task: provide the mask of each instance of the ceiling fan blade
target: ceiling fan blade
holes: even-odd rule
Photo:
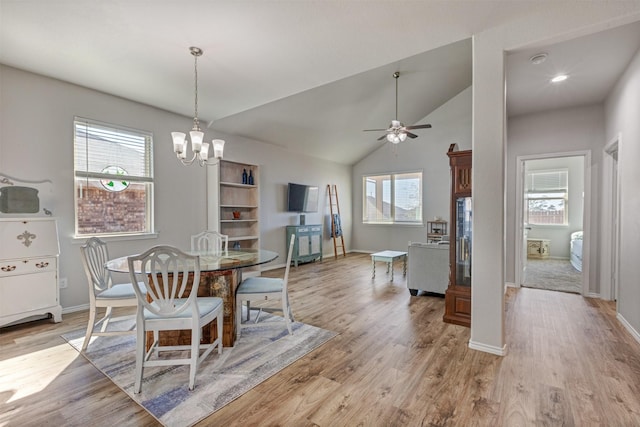
[[[433,126],[430,124],[424,124],[422,125],[406,126],[406,129],[421,129],[430,128]]]
[[[407,136],[413,139],[414,139],[418,137],[419,136],[410,132],[405,132]]]
[[[388,131],[388,129],[366,129],[362,131],[375,131],[379,132]]]
[[[385,139],[387,135],[386,134],[377,139],[377,141],[379,141]]]

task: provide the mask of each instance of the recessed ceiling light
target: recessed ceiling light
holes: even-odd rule
[[[532,63],[535,65],[541,64],[542,63],[547,59],[548,55],[548,54],[543,52],[533,55],[530,59],[531,63]]]
[[[562,82],[568,79],[568,76],[564,74],[560,74],[552,78],[551,81],[553,83],[557,83]]]

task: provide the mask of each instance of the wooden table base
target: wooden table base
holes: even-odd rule
[[[198,290],[198,297],[206,297],[213,296],[222,298],[224,306],[223,337],[223,347],[233,347],[236,335],[235,314],[235,293],[237,286],[238,277],[237,270],[222,270],[224,271],[201,272],[200,282]],[[159,338],[159,345],[189,345],[191,342],[191,330],[177,330],[175,331],[161,331]],[[202,344],[211,343],[217,338],[217,330],[216,319],[203,327],[201,342]],[[150,347],[153,340],[153,332],[147,332],[146,343],[147,351]],[[193,278],[190,276],[185,293],[185,297],[189,295],[192,287]]]

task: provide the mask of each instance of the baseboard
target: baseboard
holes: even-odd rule
[[[79,306],[64,307],[62,311],[62,314],[67,314],[80,311],[89,310],[90,307],[88,303],[87,304],[77,305]]]
[[[498,347],[474,342],[470,340],[468,345],[470,349],[481,351],[492,354],[500,356],[506,356],[507,352],[507,348],[506,344],[502,347]]]
[[[277,264],[266,266],[261,269],[261,271],[268,271],[287,267],[285,263],[280,263],[282,264]],[[323,259],[334,258],[335,254],[333,252],[329,253],[323,253],[322,257]],[[357,251],[347,250],[346,253],[347,254],[354,252],[360,252],[362,251]],[[373,253],[371,252],[363,252],[366,253]],[[338,257],[342,256],[340,253]],[[305,263],[303,263],[299,265],[303,265]]]
[[[323,259],[326,258],[333,258],[335,257],[335,253],[333,251],[329,253],[323,253]],[[338,252],[338,258],[342,256],[342,251],[339,247]],[[345,253],[346,255],[354,251],[348,250],[346,250]]]
[[[640,343],[640,333],[634,329],[632,325],[619,313],[618,313],[616,317],[635,339]]]
[[[504,287],[504,294],[506,294],[509,287],[510,288],[518,288],[514,282],[505,282]]]
[[[593,292],[589,292],[584,296],[592,298],[596,298],[600,299],[601,298],[599,293]]]

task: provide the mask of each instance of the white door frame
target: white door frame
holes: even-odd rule
[[[602,200],[602,215],[600,232],[601,240],[600,247],[601,251],[600,266],[600,298],[607,300],[616,299],[618,294],[619,272],[619,266],[618,262],[620,237],[619,230],[620,218],[619,197],[621,184],[619,178],[619,173],[616,167],[617,162],[613,157],[614,153],[619,153],[619,148],[621,144],[621,134],[618,134],[607,143],[603,150]],[[615,287],[610,286],[613,281]]]
[[[582,295],[589,295],[589,272],[590,248],[591,198],[591,150],[582,150],[580,151],[517,156],[516,160],[517,164],[516,183],[516,218],[515,247],[521,252],[524,244],[523,239],[523,233],[524,219],[523,215],[524,185],[524,166],[526,161],[564,157],[583,157],[584,165],[583,233],[582,286]],[[522,280],[522,270],[524,266],[522,258],[524,254],[520,253],[514,257],[515,263],[515,287],[521,287]]]

